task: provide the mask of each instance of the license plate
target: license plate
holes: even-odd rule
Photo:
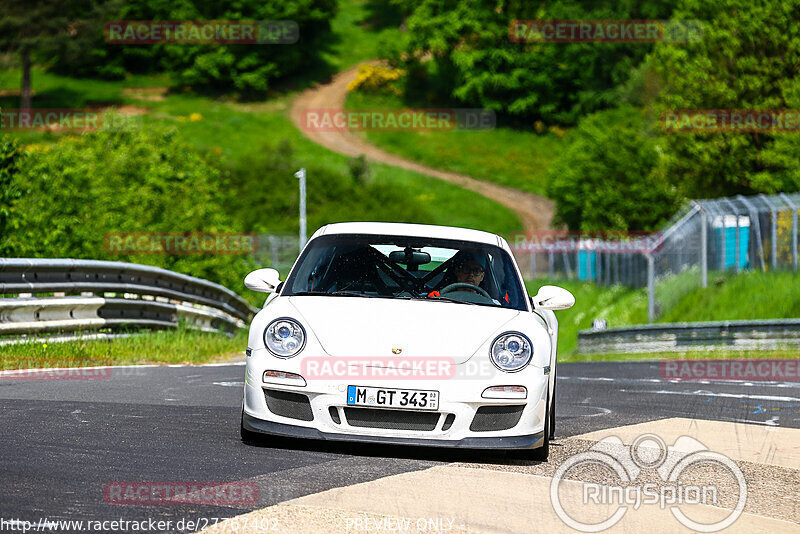
[[[348,386],[347,397],[347,405],[356,406],[425,410],[438,410],[439,395],[438,391],[416,390],[352,386]]]

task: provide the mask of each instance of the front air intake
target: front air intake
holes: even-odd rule
[[[297,393],[268,389],[264,389],[267,406],[270,412],[278,416],[305,421],[312,421],[314,418],[309,399],[306,395]]]
[[[478,409],[470,426],[470,430],[474,432],[495,431],[507,430],[516,426],[520,419],[526,405],[497,405],[495,406],[483,406]]]

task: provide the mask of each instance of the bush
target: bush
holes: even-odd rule
[[[747,0],[725,0],[718,2],[684,0],[675,18],[704,20],[702,38],[695,42],[674,44],[658,43],[648,61],[660,78],[662,89],[657,102],[657,112],[682,110],[797,110],[800,103],[800,84],[797,77],[797,67],[800,62],[800,41],[796,38],[797,16],[800,0],[786,0],[758,3]],[[668,135],[662,172],[671,176],[689,198],[702,198],[800,190],[800,149],[794,134],[761,132],[741,133],[677,133]]]
[[[276,80],[302,72],[311,64],[318,61],[326,41],[330,39],[330,22],[337,9],[337,0],[284,0],[280,2],[264,2],[260,0],[224,0],[212,2],[197,0],[183,0],[179,2],[165,2],[161,0],[135,0],[123,3],[114,0],[101,3],[103,16],[74,27],[76,35],[51,53],[53,69],[57,72],[73,76],[93,76],[116,79],[128,72],[143,73],[167,71],[175,74],[177,83],[204,90],[223,91],[233,90],[244,96],[263,94]],[[105,43],[102,23],[107,20],[271,21],[283,20],[297,22],[299,29],[299,41],[294,44],[231,45],[217,44],[192,45],[186,44],[124,45]]]
[[[585,117],[574,131],[570,132],[571,142],[567,148],[548,170],[548,194],[556,203],[556,220],[574,230],[653,230],[668,219],[678,206],[679,198],[676,189],[670,186],[668,179],[655,171],[663,138],[655,137],[653,129],[637,109],[627,107],[601,112]]]
[[[549,123],[574,124],[584,114],[615,106],[620,102],[615,87],[627,81],[634,67],[643,61],[652,45],[637,43],[534,43],[512,42],[509,37],[509,25],[512,20],[649,19],[667,19],[674,8],[675,0],[650,0],[642,2],[614,2],[602,0],[587,2],[568,0],[534,3],[516,0],[501,2],[481,0],[393,0],[409,15],[406,19],[407,31],[401,44],[385,48],[386,57],[409,72],[406,84],[406,94],[446,102],[453,99],[469,107],[482,107],[504,113],[528,124],[538,119]]]
[[[376,93],[384,91],[393,94],[398,94],[402,93],[395,83],[405,75],[405,71],[401,69],[383,67],[366,64],[359,66],[357,76],[347,87],[348,91],[360,91],[370,93]]]
[[[16,174],[18,173],[22,155],[17,141],[4,136],[0,141],[0,257],[11,255],[11,248],[7,238],[12,228],[9,222],[12,203],[19,197],[20,191],[14,180]]]
[[[219,170],[188,146],[178,141],[174,131],[116,129],[96,132],[63,139],[57,145],[28,152],[13,180],[13,185],[22,192],[10,207],[9,214],[12,230],[7,234],[8,246],[15,256],[119,260],[154,265],[215,281],[237,290],[241,288],[241,280],[254,264],[248,256],[132,255],[111,253],[104,248],[104,238],[108,232],[234,232],[243,230],[226,214],[226,185]]]

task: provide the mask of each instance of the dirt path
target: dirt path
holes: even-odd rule
[[[328,83],[308,90],[299,95],[292,103],[291,118],[295,125],[311,140],[336,152],[350,156],[356,156],[364,154],[367,159],[409,170],[449,182],[476,192],[513,210],[519,217],[526,232],[549,229],[554,209],[553,202],[543,197],[472,178],[466,175],[431,168],[388,152],[369,144],[350,131],[324,132],[305,131],[301,126],[303,110],[316,108],[339,109],[344,108],[348,85],[356,76],[358,65],[339,73]]]

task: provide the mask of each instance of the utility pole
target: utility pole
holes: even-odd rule
[[[299,205],[299,251],[302,252],[307,240],[306,233],[306,169],[302,168],[293,175],[299,179],[300,200]]]

